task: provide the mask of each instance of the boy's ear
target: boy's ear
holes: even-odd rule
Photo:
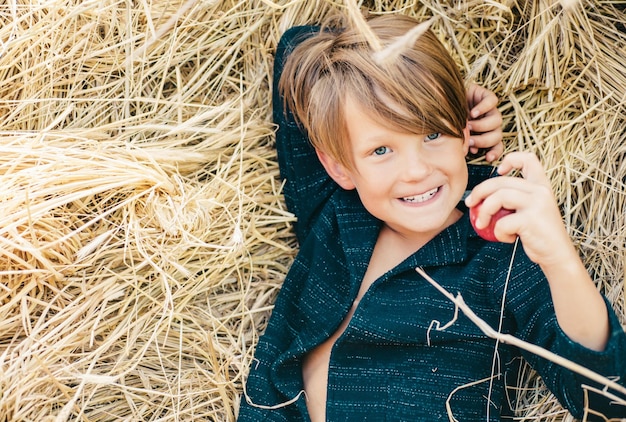
[[[321,163],[331,178],[341,187],[346,190],[351,190],[355,188],[355,186],[350,176],[350,172],[340,163],[332,157],[324,152],[317,149],[316,150],[317,155]]]
[[[465,127],[463,130],[464,137],[463,142],[463,147],[464,153],[466,156],[469,152],[469,145],[470,133],[469,126],[467,123]]]

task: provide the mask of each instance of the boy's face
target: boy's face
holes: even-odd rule
[[[468,180],[468,172],[465,157],[468,151],[468,131],[464,139],[434,133],[414,134],[400,133],[386,127],[371,119],[356,101],[348,101],[346,108],[347,127],[350,140],[349,150],[352,155],[353,167],[348,169],[321,152],[320,158],[330,175],[345,189],[356,189],[366,209],[373,215],[384,222],[393,231],[410,240],[428,240],[458,219],[462,213],[455,208],[463,196]]]

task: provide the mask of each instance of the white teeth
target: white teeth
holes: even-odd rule
[[[418,196],[408,197],[403,198],[403,200],[408,202],[419,203],[424,202],[431,198],[437,193],[438,189],[439,188],[435,188],[423,194]]]

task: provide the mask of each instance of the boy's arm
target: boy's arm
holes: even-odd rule
[[[626,336],[615,313],[607,300],[605,307],[608,311],[609,321],[609,339],[603,351],[594,351],[570,339],[560,326],[550,296],[550,287],[540,267],[532,263],[520,247],[511,261],[512,267],[504,270],[500,277],[495,280],[493,294],[495,309],[501,308],[500,298],[506,298],[506,314],[514,323],[515,331],[510,333],[521,339],[550,351],[565,359],[577,363],[594,372],[617,381],[623,386],[626,381],[626,362],[622,356],[626,347]],[[527,362],[539,373],[549,389],[568,410],[578,419],[582,419],[587,409],[600,413],[607,417],[626,416],[626,406],[612,401],[603,394],[594,392],[593,388],[601,391],[604,386],[561,365],[540,357],[533,353],[522,350],[522,354]],[[613,389],[608,389],[611,393],[626,400],[626,396]],[[588,417],[586,420],[593,421],[606,419]],[[589,385],[592,389],[584,388]]]
[[[485,227],[493,215],[501,208],[511,209],[516,211],[500,219],[495,226],[494,233],[500,241],[512,243],[519,236],[525,252],[531,260],[540,266],[548,281],[556,315],[560,327],[570,339],[590,349],[598,351],[604,350],[609,334],[609,323],[607,309],[604,299],[597,290],[572,243],[551,190],[549,182],[541,164],[533,153],[515,152],[506,156],[498,168],[498,173],[507,174],[514,169],[521,170],[523,177],[498,177],[490,179],[478,185],[466,199],[466,206],[471,207],[483,201],[476,223],[478,228]]]
[[[516,261],[533,261],[537,266],[527,266],[515,273],[524,273],[525,282],[510,284],[506,298],[516,301],[506,306],[514,314],[521,338],[546,348],[599,374],[618,378],[621,385],[626,383],[626,361],[623,354],[626,349],[626,335],[610,305],[597,289],[582,262],[563,223],[561,214],[542,166],[537,157],[530,153],[516,152],[506,156],[498,168],[498,173],[504,175],[515,169],[520,170],[523,177],[500,177],[492,178],[475,187],[465,203],[470,208],[484,200],[476,227],[487,225],[492,215],[502,207],[516,211],[496,221],[494,233],[499,240],[512,243],[519,237],[526,256],[516,257]],[[607,397],[589,391],[586,403],[581,385],[590,385],[598,389],[603,387],[557,364],[525,354],[528,359],[563,405],[580,419],[586,406],[611,417],[626,415],[626,406],[614,404]]]
[[[285,181],[284,193],[286,204],[290,212],[296,215],[295,233],[301,243],[309,231],[317,211],[339,187],[327,174],[319,161],[315,152],[307,136],[297,123],[291,112],[285,109],[283,98],[279,93],[278,84],[286,58],[298,44],[319,31],[319,26],[299,26],[287,30],[281,38],[277,48],[274,65],[273,84],[273,119],[278,126],[276,134],[276,146],[281,176]]]

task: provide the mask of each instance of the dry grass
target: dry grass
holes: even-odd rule
[[[167,421],[194,420],[233,421],[255,342],[268,317],[275,294],[295,252],[291,216],[283,207],[273,147],[273,128],[270,116],[270,82],[274,48],[281,33],[291,25],[316,22],[342,4],[334,1],[208,0],[135,1],[101,0],[51,0],[38,2],[11,0],[0,6],[0,361],[0,420],[29,421]],[[446,41],[467,77],[493,89],[502,98],[506,148],[536,151],[549,169],[567,224],[595,278],[625,322],[626,132],[626,71],[623,3],[613,2],[560,2],[467,1],[455,2],[371,1],[372,13],[400,11],[426,19],[436,17],[432,27]],[[568,418],[538,381],[531,378],[518,403],[525,420],[555,421]]]

